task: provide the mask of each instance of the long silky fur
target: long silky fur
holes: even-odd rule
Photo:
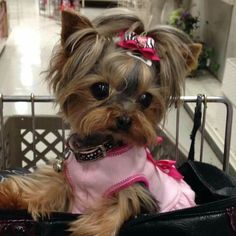
[[[99,202],[91,209],[84,214],[76,221],[71,224],[69,231],[72,232],[71,236],[113,236],[117,235],[123,223],[131,217],[139,215],[144,208],[149,213],[157,211],[157,203],[153,199],[148,191],[143,187],[137,184],[133,186],[120,191],[116,196],[107,199],[103,199]]]
[[[175,28],[168,26],[158,26],[152,29],[145,29],[143,22],[133,12],[123,9],[107,10],[105,14],[94,19],[90,25],[76,31],[55,48],[48,72],[47,79],[51,88],[56,96],[57,103],[60,105],[63,117],[71,124],[73,130],[83,136],[83,132],[77,122],[82,119],[84,114],[84,108],[95,109],[103,104],[92,97],[89,89],[92,83],[99,81],[103,81],[111,84],[111,95],[109,99],[113,96],[118,85],[125,82],[134,72],[133,68],[138,68],[134,71],[139,76],[138,80],[140,84],[137,89],[137,94],[148,90],[154,97],[153,107],[147,110],[149,114],[145,115],[145,119],[151,120],[151,128],[161,121],[166,113],[167,108],[172,104],[178,101],[183,89],[184,80],[186,75],[196,64],[198,55],[193,55],[190,45],[193,43],[189,37],[181,31]],[[150,67],[126,54],[127,50],[116,47],[113,38],[123,30],[134,31],[139,34],[149,35],[154,38],[156,49],[160,58],[160,63],[155,63]],[[159,110],[154,110],[155,106]]]
[[[193,48],[191,39],[184,33],[174,28],[167,26],[158,26],[152,29],[146,29],[142,21],[132,12],[126,9],[112,9],[90,22],[87,18],[75,13],[62,12],[62,26],[61,43],[56,47],[48,69],[46,79],[55,95],[63,117],[71,126],[73,132],[77,132],[82,138],[97,133],[107,135],[111,132],[114,139],[141,146],[154,143],[156,136],[156,127],[165,116],[169,106],[179,100],[183,87],[185,77],[188,72],[195,67],[200,51],[200,46]],[[28,176],[12,177],[0,184],[0,208],[20,209],[26,208],[36,220],[40,216],[49,215],[51,211],[71,212],[74,199],[72,190],[63,173],[56,173],[49,165]],[[134,185],[117,193],[114,197],[102,199],[89,209],[76,221],[72,223],[70,228],[71,236],[113,236],[117,235],[122,224],[131,217],[139,214],[144,209],[149,212],[158,211],[157,204],[146,189],[139,185]],[[144,35],[150,35],[155,41],[156,50],[160,58],[160,62],[153,62],[151,66],[141,63],[139,59],[129,56],[126,49],[118,48],[115,44],[114,39],[121,32],[126,30],[135,32]],[[110,85],[109,97],[101,101],[92,96],[90,87],[96,82],[104,82]],[[128,132],[118,133],[115,129],[115,119],[123,114],[129,114],[134,124]],[[152,102],[147,109],[143,109],[137,100],[146,92],[150,93],[153,97]],[[128,97],[130,104],[127,110],[123,102],[122,93],[133,95]]]
[[[5,208],[17,209],[21,209],[25,208],[31,213],[34,219],[36,219],[41,216],[47,216],[53,211],[58,211],[67,212],[70,208],[71,203],[73,200],[73,196],[70,187],[66,181],[64,176],[60,173],[56,173],[51,166],[47,166],[42,168],[27,176],[13,176],[8,179],[1,184],[0,185],[0,207]],[[4,206],[5,202],[7,204]]]

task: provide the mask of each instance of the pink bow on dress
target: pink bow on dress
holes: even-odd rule
[[[176,165],[176,161],[170,160],[155,160],[150,152],[148,148],[146,148],[147,158],[156,166],[162,171],[168,175],[174,178],[175,179],[180,180],[184,178],[176,168],[175,163]]]
[[[183,177],[176,168],[175,166],[176,162],[177,161],[169,160],[159,160],[155,162],[156,166],[160,168],[163,172],[174,178],[179,180],[183,179]]]

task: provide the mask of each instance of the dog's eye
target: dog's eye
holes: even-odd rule
[[[109,84],[104,82],[100,82],[93,84],[91,87],[91,92],[94,97],[98,100],[102,100],[108,97],[109,95]]]
[[[151,103],[153,98],[152,94],[151,94],[147,92],[143,94],[138,98],[138,101],[141,105],[143,109],[144,109],[149,107]]]

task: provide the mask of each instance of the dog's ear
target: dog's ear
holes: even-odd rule
[[[93,27],[89,19],[83,16],[72,10],[65,10],[63,11],[62,12],[61,21],[62,25],[61,32],[61,44],[64,45],[64,44],[69,37],[71,35],[75,32],[86,28],[91,28]]]
[[[198,59],[201,53],[202,49],[202,44],[198,43],[192,43],[194,44],[190,44],[189,47],[191,54],[184,55],[186,58],[186,64],[189,71],[189,72],[197,68],[198,63]]]

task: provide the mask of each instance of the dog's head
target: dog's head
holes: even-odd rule
[[[96,137],[101,140],[111,137],[115,140],[138,145],[154,144],[156,140],[156,126],[164,117],[168,107],[179,99],[182,90],[184,79],[187,73],[196,66],[198,57],[202,46],[194,43],[182,32],[169,26],[160,26],[148,31],[145,30],[142,21],[129,10],[111,10],[92,21],[76,13],[67,11],[62,12],[62,21],[61,42],[55,52],[50,65],[48,79],[65,118],[70,124],[73,131],[79,134],[81,138]]]

